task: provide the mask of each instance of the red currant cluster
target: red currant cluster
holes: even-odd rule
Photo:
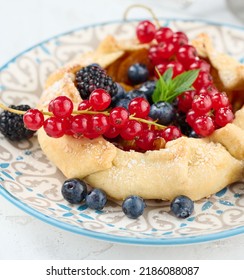
[[[93,139],[102,135],[107,139],[114,141],[115,137],[118,144],[123,142],[122,149],[134,149],[139,151],[154,150],[164,147],[165,142],[175,139],[181,136],[180,130],[174,126],[165,127],[158,124],[149,117],[150,105],[144,98],[139,97],[132,99],[129,105],[128,110],[122,107],[117,107],[113,108],[109,111],[103,111],[109,108],[111,101],[111,96],[103,89],[96,89],[91,94],[88,100],[83,100],[78,106],[77,110],[74,110],[73,102],[67,96],[60,96],[54,99],[49,103],[48,112],[42,112],[37,109],[31,109],[26,112],[23,117],[24,123],[27,128],[33,130],[37,130],[42,127],[50,137],[58,138],[64,135],[72,135],[77,138],[82,137]],[[49,116],[44,120],[44,115]]]
[[[188,70],[195,69],[199,69],[200,70],[197,78],[193,84],[194,90],[185,92],[178,97],[178,110],[187,114],[186,121],[194,130],[199,136],[208,136],[216,129],[224,126],[233,120],[234,116],[228,98],[225,93],[217,91],[213,83],[213,79],[210,73],[211,65],[207,62],[198,56],[195,47],[189,44],[189,40],[185,33],[181,32],[173,32],[169,27],[161,27],[157,29],[155,25],[151,22],[146,20],[139,23],[136,31],[138,39],[141,43],[152,43],[149,49],[149,58],[157,71],[154,76],[158,77],[158,72],[162,75],[168,68],[173,68],[173,77],[174,77]]]

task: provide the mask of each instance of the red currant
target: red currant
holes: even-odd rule
[[[174,77],[184,72],[184,68],[182,64],[180,62],[176,61],[171,61],[171,62],[167,64],[167,69],[170,68],[172,68],[173,72],[173,77]]]
[[[209,136],[211,134],[212,134],[215,129],[214,123],[211,117],[206,115],[204,115],[196,118],[193,124],[193,128],[196,133],[197,134],[204,137]]]
[[[190,64],[194,62],[197,56],[197,52],[195,48],[196,47],[194,47],[190,45],[185,45],[181,47],[180,47],[177,52],[176,54],[176,58],[179,62],[183,64],[183,66],[187,69],[189,68]]]
[[[132,99],[129,104],[128,109],[129,112],[132,116],[134,113],[135,117],[141,118],[143,118],[147,117],[150,111],[150,103],[149,105],[148,101],[141,97],[135,97],[137,98]]]
[[[167,65],[168,61],[168,60],[161,57],[159,50],[158,45],[154,45],[150,46],[150,47],[148,51],[148,56],[150,60],[153,65],[157,65],[162,63],[166,63]]]
[[[142,126],[140,122],[133,120],[129,120],[124,128],[123,127],[120,133],[121,137],[126,140],[132,140],[140,134],[142,130]]]
[[[120,128],[110,125],[110,127],[108,129],[103,135],[108,138],[116,138],[120,133]]]
[[[180,74],[185,71],[184,70],[183,66],[180,62],[174,61],[169,62],[171,63],[165,62],[167,63],[161,63],[155,66],[154,76],[155,75],[158,79],[159,77],[157,71],[158,71],[162,76],[166,70],[170,68],[172,68],[173,72],[173,77],[174,77]],[[156,68],[157,70],[156,72]]]
[[[200,59],[197,57],[195,61],[191,64],[190,63],[189,70],[196,69],[200,69],[201,71],[210,72],[210,68],[211,68],[210,64],[205,61],[206,60]]]
[[[228,107],[229,105],[229,100],[226,94],[224,93],[218,92],[216,93],[211,97],[212,101],[212,105],[213,109],[217,110],[223,107]]]
[[[71,129],[71,125],[73,118],[73,117],[71,114],[70,116],[65,118],[61,118],[62,121],[64,126],[64,130],[66,135],[72,135],[74,134]]]
[[[109,116],[109,123],[113,126],[119,128],[125,126],[129,118],[129,113],[125,108],[121,107],[116,107],[112,109]]]
[[[193,90],[191,91],[187,91],[183,93],[179,96],[178,97],[178,107],[179,111],[187,113],[185,112],[188,112],[190,110],[192,105],[193,99],[196,93],[197,92]]]
[[[212,107],[212,103],[211,99],[209,95],[204,95],[202,94],[195,97],[192,103],[192,109],[200,115],[204,114],[210,111],[211,107]]]
[[[176,50],[175,46],[171,41],[167,41],[169,42],[159,43],[157,47],[158,48],[157,52],[157,56],[162,59],[168,59],[175,54]]]
[[[37,130],[42,127],[42,126],[44,122],[44,117],[42,113],[37,109],[30,109],[24,114],[23,119],[25,127],[31,130]]]
[[[174,126],[169,126],[163,130],[161,136],[162,134],[162,136],[165,140],[166,142],[174,140],[182,136],[182,134],[179,128],[178,128]]]
[[[52,112],[56,117],[62,118],[67,117],[71,115],[73,110],[73,103],[71,99],[65,96],[59,96],[54,99],[53,99],[49,105],[48,110]]]
[[[200,90],[204,87],[208,87],[213,84],[213,79],[209,72],[201,71],[200,71],[197,78],[193,84],[193,86],[196,90]]]
[[[109,93],[103,89],[99,88],[100,89],[96,89],[90,94],[89,98],[89,102],[93,109],[97,111],[102,111],[108,108],[111,102],[111,97]]]
[[[222,127],[229,123],[233,121],[234,117],[234,115],[231,109],[227,107],[222,107],[224,108],[219,108],[215,113],[215,122],[218,126]]]
[[[140,134],[139,138],[136,141],[136,145],[141,149],[146,151],[149,150],[153,150],[154,148],[154,141],[156,138],[156,136],[154,132],[150,130],[143,130]]]
[[[86,110],[92,107],[89,101],[90,100],[83,100],[78,106],[78,110],[83,111],[81,110]]]
[[[212,84],[206,87],[202,87],[199,91],[199,94],[203,94],[207,95],[206,94],[210,96],[212,99],[212,95],[213,97],[217,92],[218,94],[218,92],[217,88],[213,85]]]
[[[44,121],[43,127],[48,136],[55,138],[57,138],[62,137],[65,133],[67,127],[65,125],[62,119],[58,118],[54,116],[52,117],[50,117]]]
[[[91,130],[96,132],[100,134],[102,134],[106,132],[109,127],[108,117],[103,114],[96,114],[91,116],[90,128]]]
[[[187,113],[186,117],[186,121],[192,128],[193,126],[193,125],[195,121],[196,118],[199,117],[199,114],[193,110],[191,108]]]
[[[144,20],[139,23],[136,29],[136,34],[138,39],[140,43],[148,43],[152,41],[153,40],[155,35],[156,29],[155,25],[151,22],[147,20]]]
[[[71,131],[75,134],[82,134],[87,131],[88,123],[88,118],[91,116],[83,114],[81,115],[77,115],[73,117],[71,124]]]
[[[166,27],[162,27],[158,29],[155,34],[155,38],[158,43],[170,41],[168,40],[172,38],[174,33],[173,32],[170,28]]]
[[[188,39],[187,35],[183,32],[179,31],[180,32],[176,32],[173,34],[172,43],[174,43],[177,49],[184,45],[187,45],[188,43]]]

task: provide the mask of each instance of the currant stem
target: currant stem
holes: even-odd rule
[[[146,6],[147,5],[139,4],[133,4],[135,5],[130,5],[125,11],[123,16],[123,20],[126,21],[128,16],[129,11],[133,8],[142,8],[148,11],[151,15],[154,20],[157,27],[160,28],[160,24],[158,19],[155,14],[152,10],[152,9]]]
[[[12,113],[24,115],[26,112],[26,111],[17,110],[12,108],[10,108],[1,103],[0,104],[0,108],[1,108],[6,111],[8,111]]]
[[[111,115],[110,114],[108,111],[104,111],[100,112],[96,111],[92,111],[88,109],[86,110],[74,110],[73,113],[74,115],[87,114],[91,115],[98,114],[103,114],[107,116]],[[130,115],[129,118],[131,120],[135,120],[139,122],[145,123],[149,125],[154,125],[162,129],[166,128],[166,126],[161,125],[153,121],[148,120],[135,117],[134,115]],[[2,109],[16,114],[23,115],[27,112],[25,111],[19,110],[10,108],[5,105],[1,103],[0,104],[0,108],[2,108]],[[54,115],[51,112],[41,111],[43,115],[52,116]]]

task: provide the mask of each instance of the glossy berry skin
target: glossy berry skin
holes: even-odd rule
[[[65,124],[62,120],[62,119],[55,117],[50,117],[44,121],[43,127],[48,136],[55,138],[59,138],[63,136],[65,134],[66,128]]]
[[[195,97],[192,103],[192,109],[196,112],[200,114],[204,114],[208,112],[209,112],[212,107],[212,103],[211,99],[209,95],[202,95],[204,94]]]
[[[193,125],[195,121],[195,119],[199,117],[200,115],[196,112],[193,110],[191,109],[187,112],[186,117],[186,121],[192,128],[193,126]]]
[[[188,40],[189,41],[187,36],[184,32],[178,31],[179,32],[175,32],[173,35],[172,42],[177,48],[178,49],[183,46],[188,44]]]
[[[140,63],[136,63],[132,65],[128,68],[128,78],[131,84],[134,85],[140,84],[148,80],[149,74],[149,72],[145,64]]]
[[[173,72],[173,78],[180,74],[184,72],[184,68],[182,64],[181,63],[176,61],[173,61],[167,64],[166,63],[157,65],[155,67],[162,76],[166,70],[170,68],[172,68]],[[158,79],[159,77],[159,76],[156,70],[155,71],[155,75]]]
[[[231,109],[227,107],[222,108],[218,109],[215,113],[215,122],[218,126],[222,127],[229,123],[233,121],[234,117],[234,115]]]
[[[90,116],[83,114],[79,115],[77,115],[73,117],[70,125],[70,130],[71,128],[72,133],[77,134],[82,134],[87,131],[88,125],[88,119]]]
[[[197,78],[193,84],[193,87],[197,90],[201,90],[204,86],[205,88],[211,86],[213,82],[213,79],[209,72],[204,71],[200,71]]]
[[[108,129],[103,135],[105,137],[110,139],[115,138],[120,134],[120,128],[115,127],[111,125],[110,125]]]
[[[158,123],[164,125],[168,125],[174,120],[175,116],[175,110],[171,103],[161,101],[160,102],[154,103],[151,107],[149,115],[152,119],[157,120],[158,120]]]
[[[85,199],[86,203],[87,206],[92,209],[97,210],[102,210],[106,204],[107,202],[107,198],[106,194],[103,190],[95,188],[87,195]]]
[[[140,43],[148,43],[152,41],[153,40],[155,35],[156,29],[155,25],[151,22],[147,20],[144,20],[139,23],[136,29],[136,34],[138,39]]]
[[[70,203],[73,204],[78,204],[82,202],[85,198],[87,194],[87,184],[83,181],[79,179],[75,178],[73,178],[65,181],[62,186],[61,191],[62,194],[64,199]]]
[[[82,111],[83,110],[87,110],[93,107],[91,105],[89,101],[90,100],[83,100],[78,106],[78,110]]]
[[[202,115],[204,116],[197,117],[194,122],[193,124],[193,128],[195,132],[199,135],[204,137],[208,136],[213,133],[213,132],[215,129],[214,123],[211,117],[210,117],[206,115]]]
[[[111,97],[109,93],[103,89],[96,89],[90,94],[89,98],[89,102],[93,109],[93,110],[98,111],[102,111],[108,108],[111,102]]]
[[[111,106],[114,107],[115,107],[117,102],[122,99],[125,98],[125,94],[126,94],[125,90],[119,83],[115,83],[117,84],[117,92],[116,94],[112,96]]]
[[[226,94],[224,93],[219,92],[215,93],[211,98],[212,102],[212,105],[213,109],[217,110],[224,107],[228,107],[229,105],[229,100]]]
[[[142,130],[142,126],[140,122],[133,120],[129,120],[124,128],[122,129],[121,130],[120,134],[123,139],[126,140],[132,140],[140,134]]]
[[[174,140],[182,136],[182,134],[180,130],[180,129],[175,126],[169,126],[163,130],[161,136],[162,134],[162,136],[165,140],[166,142]]]
[[[192,105],[193,99],[196,93],[196,91],[192,90],[191,91],[187,91],[178,96],[178,110],[185,113],[189,111],[191,109]]]
[[[120,128],[126,125],[126,124],[129,119],[129,113],[125,108],[121,107],[115,107],[110,111],[109,120],[110,125],[111,125],[117,128]]]
[[[150,81],[147,81],[141,85],[141,86],[139,89],[138,88],[139,92],[143,93],[150,104],[154,103],[152,101],[152,95],[156,87],[156,81],[152,80],[148,80]]]
[[[128,110],[131,115],[135,114],[134,115],[134,116],[139,118],[143,118],[147,117],[150,111],[150,103],[149,105],[148,101],[141,97],[136,97],[138,98],[135,98],[129,103]]]
[[[210,72],[210,68],[211,68],[210,64],[206,62],[206,61],[202,59],[196,58],[196,60],[191,64],[190,65],[188,69],[190,70],[195,69],[200,69],[202,71],[206,72]]]
[[[177,50],[176,57],[177,61],[178,61],[183,64],[183,66],[187,69],[195,60],[197,56],[197,52],[195,48],[196,47],[194,47],[190,45],[185,45],[181,47]]]
[[[23,120],[25,127],[29,129],[34,131],[37,130],[42,127],[42,126],[44,122],[44,117],[42,113],[37,109],[30,109],[24,114],[23,119]]]
[[[143,130],[140,135],[140,136],[136,141],[136,145],[141,149],[146,151],[149,150],[153,150],[154,148],[154,141],[156,138],[156,134],[151,130]]]
[[[173,213],[176,217],[184,219],[188,217],[193,213],[194,209],[194,202],[188,197],[183,195],[179,195],[181,196],[178,196],[171,201],[170,208]]]
[[[61,118],[67,117],[71,115],[73,110],[73,104],[72,100],[65,96],[58,96],[50,102],[48,109],[48,110],[54,114],[54,116]]]
[[[155,34],[155,39],[158,43],[165,42],[166,42],[172,39],[174,34],[174,33],[170,28],[166,27],[162,27],[158,29]]]
[[[130,195],[132,196],[129,196],[124,200],[122,205],[122,209],[124,213],[127,217],[132,219],[136,219],[142,215],[146,206],[146,205],[144,201],[141,197],[134,195]]]
[[[92,115],[88,120],[87,131],[83,133],[86,136],[90,135],[89,136],[88,138],[96,138],[100,135],[104,134],[108,129],[109,128],[109,124],[108,117],[103,114],[95,114],[97,115]]]

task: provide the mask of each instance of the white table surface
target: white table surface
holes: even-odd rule
[[[23,212],[0,196],[0,259],[58,259],[56,260],[67,259],[73,260],[78,259],[172,259],[244,259],[244,235],[240,235],[226,239],[200,244],[175,246],[149,247],[118,244],[92,239],[61,230],[45,223]],[[193,5],[186,9],[173,9],[165,6],[165,2],[173,1],[155,0],[134,1],[126,0],[91,0],[87,1],[79,0],[0,0],[1,13],[0,22],[0,32],[1,36],[0,49],[0,65],[2,65],[18,53],[39,42],[54,35],[88,24],[121,19],[124,11],[130,4],[142,3],[148,5],[156,12],[157,16],[200,19],[206,19],[214,22],[229,23],[237,25],[244,25],[228,11],[225,0],[196,0]],[[148,14],[139,9],[130,11],[130,18],[141,17]]]

